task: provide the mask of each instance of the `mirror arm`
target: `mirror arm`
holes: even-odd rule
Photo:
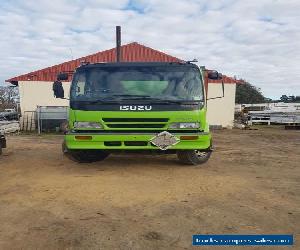
[[[206,98],[206,100],[218,99],[226,97],[225,96],[224,92],[225,94],[224,87],[224,82],[222,78],[222,96],[210,98]]]
[[[206,100],[209,100],[222,98],[225,96],[220,96],[218,97],[209,98]]]

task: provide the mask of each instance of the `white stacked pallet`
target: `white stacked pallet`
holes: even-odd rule
[[[276,113],[277,114],[272,114],[270,117],[270,121],[271,123],[288,124],[300,124],[300,114],[294,114],[288,113],[290,114],[284,113],[280,114]]]
[[[291,125],[300,124],[300,103],[265,103],[261,104],[244,104],[240,105],[241,109],[245,108],[249,110],[248,113],[248,124],[251,125],[257,123],[261,124],[265,123],[269,125],[272,124],[280,124]],[[240,106],[236,105],[236,110],[238,110]],[[250,111],[253,110],[258,110],[256,111]]]
[[[18,121],[0,121],[0,133],[6,134],[11,133],[15,133],[20,131],[20,125]]]
[[[295,113],[289,112],[289,113],[266,111],[261,112],[257,111],[253,111],[248,113],[249,119],[248,124],[251,125],[255,123],[267,123],[268,125],[273,124],[287,124],[285,125],[292,124],[300,124],[300,113],[296,112]]]

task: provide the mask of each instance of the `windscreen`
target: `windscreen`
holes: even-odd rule
[[[193,67],[166,66],[156,67],[149,66],[127,67],[118,67],[90,67],[75,73],[71,89],[71,100],[75,101],[120,100],[143,99],[153,99],[187,101],[203,101],[203,86],[200,73],[198,69]]]

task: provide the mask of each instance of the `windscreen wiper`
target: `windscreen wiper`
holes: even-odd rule
[[[153,99],[155,103],[164,104],[193,104],[191,105],[198,104],[199,102],[203,102],[202,101],[194,100],[169,100],[157,99]]]
[[[167,101],[162,99],[153,97],[146,95],[127,95],[123,94],[125,95],[113,95],[113,97],[117,97],[115,96],[122,97],[127,97],[125,98],[120,99],[122,100],[148,100],[152,101],[156,103],[167,103]]]
[[[138,99],[151,98],[151,96],[147,95],[138,95],[122,94],[114,94],[110,96],[113,97],[124,97],[127,99],[121,99],[124,100]],[[134,98],[129,98],[132,97]]]
[[[112,95],[112,97],[124,97],[118,100],[122,101],[125,100],[127,101],[130,100],[143,100],[160,101],[165,101],[163,100],[158,98],[152,97],[148,95],[133,95],[125,94],[121,95],[122,94],[118,95]]]
[[[149,100],[155,102],[153,103],[164,104],[169,104],[171,103],[180,104],[184,103],[193,104],[201,102],[204,102],[200,100],[166,100],[158,98],[145,95],[124,95],[122,96],[134,97],[132,98],[125,98],[121,100]]]
[[[102,103],[100,104],[104,103],[102,104],[109,103],[116,103],[117,101],[117,104],[119,100],[109,99],[110,100],[106,99],[99,99],[95,100],[83,100],[79,102],[82,102],[90,104],[95,104]]]

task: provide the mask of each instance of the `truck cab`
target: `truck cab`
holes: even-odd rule
[[[100,63],[83,65],[77,68],[73,75],[70,91],[70,105],[68,127],[63,146],[64,152],[73,159],[80,162],[89,162],[103,160],[111,153],[120,152],[129,152],[176,153],[181,163],[197,165],[206,162],[211,154],[212,142],[208,124],[206,118],[206,92],[204,86],[204,71],[196,65],[191,63],[162,63],[158,62],[140,63],[119,62],[117,63]],[[61,81],[68,78],[68,74],[60,74],[57,81],[53,84],[54,95],[59,98],[64,98]],[[219,79],[221,75],[213,71],[210,75],[212,79]]]

